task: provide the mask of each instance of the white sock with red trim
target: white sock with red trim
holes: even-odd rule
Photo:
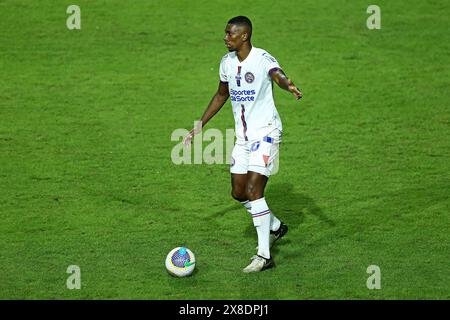
[[[253,220],[254,226],[256,227],[258,238],[258,255],[268,259],[270,258],[269,238],[270,232],[271,213],[266,202],[264,197],[250,202],[251,208],[251,212]]]
[[[272,231],[276,231],[280,228],[281,222],[272,212],[270,215],[271,219],[270,224],[270,230]]]
[[[277,231],[279,228],[281,224],[281,222],[271,211],[270,216],[270,230],[273,231]],[[249,214],[251,214],[251,204],[249,200],[245,200],[247,201],[242,201],[240,202],[246,209]]]
[[[246,209],[249,214],[251,214],[251,205],[249,200],[245,200],[247,201],[241,201],[241,203]]]

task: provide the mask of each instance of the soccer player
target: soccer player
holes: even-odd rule
[[[274,57],[264,50],[259,48],[253,47],[251,43],[252,25],[251,21],[245,16],[238,16],[229,20],[226,27],[224,41],[229,52],[221,60],[219,73],[220,79],[218,89],[208,105],[197,127],[191,130],[184,140],[184,144],[189,144],[194,137],[222,107],[230,96],[235,122],[236,143],[232,152],[231,169],[232,197],[241,203],[250,214],[257,232],[258,240],[257,254],[251,258],[251,263],[242,271],[247,272],[258,272],[274,266],[273,259],[270,254],[270,248],[273,243],[285,235],[288,229],[287,225],[281,222],[271,211],[264,197],[264,190],[269,177],[274,169],[274,162],[277,157],[281,140],[282,124],[273,99],[272,85],[274,81],[279,87],[292,93],[297,100],[301,98],[302,94],[294,84],[285,74]]]

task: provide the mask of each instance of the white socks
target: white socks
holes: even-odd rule
[[[258,236],[258,255],[268,259],[270,258],[270,241],[269,243],[270,230],[275,231],[279,229],[281,223],[279,219],[274,216],[269,209],[264,197],[253,201],[247,201],[241,202],[242,204],[252,216],[254,225],[256,228]]]
[[[272,213],[270,213],[270,230],[273,231],[277,231],[279,228],[281,224],[280,220]],[[252,214],[251,209],[251,202],[248,200],[244,201],[239,202],[246,208],[246,209],[249,214]],[[262,199],[264,199],[263,197]]]
[[[247,201],[241,201],[241,203],[246,209],[249,214],[251,214],[251,205],[249,200],[245,200]]]

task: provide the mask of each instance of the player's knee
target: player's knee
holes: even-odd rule
[[[262,193],[260,189],[256,187],[256,185],[249,183],[247,186],[246,193],[247,199],[251,201],[258,200],[256,199],[262,198]]]
[[[243,202],[241,201],[246,201],[247,199],[245,190],[233,189],[232,188],[231,194],[232,198],[233,198],[238,201]]]

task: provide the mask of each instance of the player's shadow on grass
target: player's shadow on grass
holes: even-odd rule
[[[335,226],[335,222],[329,218],[315,202],[312,198],[304,194],[295,192],[292,184],[288,183],[278,183],[280,184],[269,185],[266,194],[268,201],[274,202],[270,205],[276,215],[278,211],[281,219],[286,215],[286,219],[293,220],[295,228],[303,221],[304,215],[312,215],[320,220],[330,226]],[[298,219],[298,215],[302,215],[302,219]]]
[[[232,211],[237,210],[241,210],[242,212],[246,212],[245,211],[244,207],[240,204],[239,203],[235,203],[235,204],[228,206],[227,207],[216,212],[214,212],[212,216],[215,218],[221,217],[226,214]]]
[[[336,223],[325,215],[321,208],[316,205],[314,199],[304,194],[295,192],[292,184],[288,183],[278,183],[271,185],[269,183],[265,193],[265,197],[269,207],[274,214],[282,221],[287,224],[290,231],[297,229],[304,221],[305,217],[314,216],[329,226],[334,227]],[[255,233],[255,229],[251,223],[245,231],[245,235],[249,237],[254,237]],[[292,240],[287,239],[282,242],[288,243]]]
[[[328,227],[333,227],[337,224],[329,218],[315,202],[311,197],[301,193],[295,192],[293,184],[287,183],[279,183],[271,184],[269,183],[265,192],[265,197],[269,207],[274,214],[282,221],[287,224],[291,232],[297,229],[304,222],[305,218],[313,216],[321,221]],[[235,203],[212,214],[211,218],[223,217],[223,215],[236,210],[246,214],[244,209],[241,204]],[[244,231],[244,237],[256,239],[256,230],[249,216],[247,225]],[[281,241],[278,245],[288,244],[295,240],[288,236]],[[275,245],[274,250],[275,255],[277,250]]]

